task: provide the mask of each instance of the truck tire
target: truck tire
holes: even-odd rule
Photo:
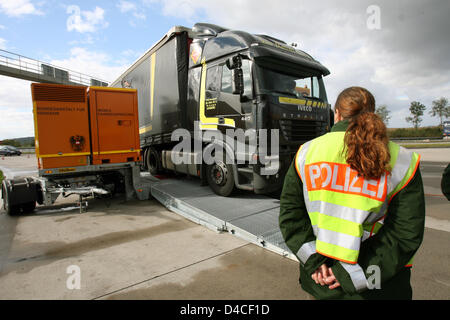
[[[161,167],[162,167],[160,154],[153,148],[149,148],[146,153],[146,165],[148,170],[150,174],[154,176],[161,173]]]
[[[36,207],[36,202],[29,202],[27,203],[26,203],[22,205],[21,206],[23,213],[30,213],[34,211]]]
[[[2,185],[2,189],[3,207],[4,209],[8,215],[13,216],[18,215],[20,212],[20,207],[18,206],[11,206],[10,203],[10,193],[7,187],[6,186],[5,181],[3,181]]]
[[[218,154],[214,163],[206,166],[206,178],[209,185],[214,192],[219,195],[227,197],[231,195],[234,190],[235,184],[233,172],[233,168],[231,164],[226,164],[225,159],[222,153]]]

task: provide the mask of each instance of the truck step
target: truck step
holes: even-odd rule
[[[246,167],[240,168],[238,167],[237,169],[239,173],[253,174],[253,169],[251,168],[244,168]]]

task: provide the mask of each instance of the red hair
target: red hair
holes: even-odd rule
[[[350,167],[358,172],[358,175],[366,179],[379,179],[383,173],[390,170],[390,155],[388,147],[389,140],[387,134],[387,130],[385,125],[379,116],[374,113],[375,109],[375,100],[372,94],[366,89],[359,87],[351,87],[342,91],[337,98],[335,106],[343,118],[349,120],[349,125],[346,131],[344,140],[346,147],[346,160]]]

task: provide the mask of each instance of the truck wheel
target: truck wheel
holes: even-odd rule
[[[155,149],[151,148],[149,148],[147,152],[146,161],[147,168],[150,174],[154,176],[160,173],[161,173],[161,159],[159,154]]]
[[[206,177],[209,185],[214,192],[219,195],[227,197],[233,192],[235,184],[234,180],[233,169],[232,165],[225,163],[224,157],[221,154],[216,157],[215,163],[206,166]]]
[[[20,207],[16,206],[11,206],[9,196],[10,198],[10,193],[7,188],[4,181],[2,184],[2,191],[3,205],[4,209],[8,215],[13,216],[19,214],[20,210]]]

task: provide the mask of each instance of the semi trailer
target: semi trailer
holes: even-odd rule
[[[93,87],[31,83],[35,136],[35,147],[37,160],[38,176],[22,177],[4,179],[2,183],[2,194],[4,209],[10,215],[32,212],[37,204],[52,205],[58,197],[79,196],[80,211],[85,210],[87,203],[83,198],[92,196],[101,197],[109,196],[118,192],[125,193],[127,199],[137,198],[142,200],[149,199],[150,185],[142,181],[140,175],[140,154],[138,124],[137,91],[133,89],[122,89],[102,87]]]
[[[270,36],[252,34],[243,31],[227,29],[213,24],[197,23],[191,28],[175,26],[112,83],[112,87],[137,89],[138,96],[140,145],[144,168],[154,175],[169,170],[200,177],[203,184],[208,183],[217,194],[227,196],[235,189],[249,190],[259,194],[272,192],[280,189],[286,172],[300,145],[309,140],[328,132],[333,123],[333,119],[324,84],[323,77],[329,74],[329,70],[307,53]],[[181,140],[190,140],[191,148],[177,148]],[[213,155],[214,161],[204,161],[204,155]]]

